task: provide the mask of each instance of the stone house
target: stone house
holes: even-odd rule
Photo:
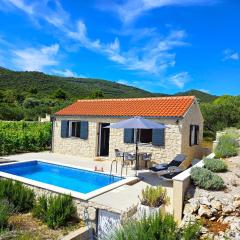
[[[104,127],[112,123],[136,116],[141,116],[166,125],[167,129],[140,130],[140,138],[139,152],[148,152],[152,153],[152,159],[156,162],[167,162],[171,160],[178,154],[184,154],[190,159],[197,157],[201,157],[201,149],[200,144],[202,140],[203,132],[203,118],[197,101],[194,96],[179,96],[177,97],[134,98],[128,99],[109,99],[79,100],[71,105],[55,113],[53,120],[53,127],[52,150],[55,153],[74,155],[82,157],[91,158],[101,157],[111,160],[115,158],[115,149],[126,151],[134,151],[134,131],[131,129],[110,129]]]

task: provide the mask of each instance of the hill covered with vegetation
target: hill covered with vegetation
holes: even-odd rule
[[[37,120],[38,116],[45,116],[46,113],[50,114],[68,105],[78,99],[89,98],[114,98],[143,97],[166,96],[172,96],[167,94],[157,93],[153,93],[137,88],[110,81],[87,78],[79,78],[54,76],[38,72],[21,72],[13,71],[0,67],[0,120]],[[176,93],[174,96],[187,95],[193,95],[197,97],[199,101],[205,121],[205,136],[209,137],[213,137],[216,131],[231,126],[240,127],[240,96],[224,96],[220,97],[196,90],[188,90],[190,91]]]

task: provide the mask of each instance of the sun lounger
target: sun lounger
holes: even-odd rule
[[[166,170],[170,167],[176,167],[180,166],[181,163],[186,159],[185,155],[179,154],[169,163],[166,163],[158,164],[155,166],[150,168],[150,170],[154,172],[158,172],[161,171]]]
[[[170,167],[166,170],[161,171],[157,172],[157,175],[161,178],[167,181],[171,181],[173,177],[177,176],[179,174],[187,169],[188,168],[183,165],[185,164],[182,164],[178,167],[174,167],[176,166]]]

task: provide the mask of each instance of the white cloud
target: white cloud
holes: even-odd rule
[[[122,51],[119,39],[115,38],[113,42],[108,43],[104,43],[99,39],[92,39],[88,37],[87,28],[83,21],[79,21],[75,24],[71,22],[68,13],[65,12],[58,0],[52,0],[54,8],[49,8],[46,1],[41,2],[35,1],[31,2],[31,4],[27,4],[27,0],[3,0],[9,2],[26,13],[32,18],[43,19],[63,33],[64,36],[78,43],[83,47],[102,55],[106,56],[110,60],[121,65],[126,69],[131,70],[136,70],[152,74],[156,74],[170,67],[175,65],[175,53],[171,51],[177,47],[186,45],[184,39],[186,36],[185,32],[181,30],[170,32],[167,36],[163,37],[155,36],[150,38],[145,45],[137,46],[125,51]],[[132,1],[127,3],[131,5],[135,2],[136,5],[143,4],[147,8],[152,8],[159,5],[164,4],[167,2],[178,2],[176,1],[168,1],[164,0],[161,4],[157,1],[147,1]],[[24,6],[29,5],[30,10],[26,10]],[[21,51],[20,55],[24,55]],[[190,0],[186,1],[190,3]]]
[[[51,72],[57,75],[64,76],[64,77],[68,77],[83,78],[87,78],[87,76],[83,74],[80,74],[80,75],[68,69],[61,70],[53,69]]]
[[[117,37],[113,42],[107,44],[103,43],[98,39],[93,40],[88,37],[87,33],[87,29],[85,25],[82,21],[79,21],[77,25],[77,31],[73,32],[74,31],[68,32],[68,36],[80,42],[81,46],[91,50],[95,51],[104,55],[110,60],[119,64],[123,65],[124,68],[131,70],[137,70],[150,73],[152,74],[156,74],[165,69],[171,66],[175,66],[175,54],[168,51],[175,49],[173,48],[188,45],[184,40],[186,36],[186,32],[182,30],[174,31],[170,32],[166,37],[159,38],[155,38],[143,47],[136,47],[127,51],[121,51],[120,43]]]
[[[53,73],[61,76],[68,77],[77,77],[77,74],[76,74],[72,71],[68,69],[61,70],[57,70],[56,69],[52,70]]]
[[[33,6],[28,3],[24,2],[26,1],[20,0],[2,0],[2,2],[6,4],[10,4],[15,7],[25,12],[30,15],[34,13],[34,11]]]
[[[28,48],[20,50],[13,50],[14,58],[14,63],[16,67],[22,70],[33,71],[43,71],[45,67],[52,66],[54,66],[58,64],[58,62],[56,58],[59,50],[59,46],[58,44],[54,44],[49,46],[44,46],[40,48]]]
[[[170,82],[178,87],[182,89],[186,83],[190,81],[191,77],[190,79],[190,76],[188,72],[182,72],[180,73],[179,73],[171,77],[170,78]]]
[[[59,0],[52,0],[51,3],[51,8],[48,6],[50,1],[48,0],[37,1],[17,0],[0,0],[0,4],[2,2],[5,6],[5,10],[9,8],[9,10],[11,10],[13,6],[14,7],[26,13],[30,18],[35,20],[36,21],[38,19],[42,19],[46,21],[50,24],[56,27],[62,31],[64,31],[69,21],[69,16],[67,12],[63,9],[61,4],[60,4]]]
[[[109,2],[104,6],[101,7],[101,9],[114,11],[118,15],[120,19],[123,23],[127,24],[132,22],[140,16],[144,14],[148,11],[153,9],[158,8],[169,6],[187,6],[192,5],[207,4],[216,2],[216,0],[128,0],[123,4],[109,4]]]
[[[206,93],[210,93],[210,90],[206,89],[200,89],[198,90]]]
[[[238,52],[231,49],[225,49],[223,52],[224,58],[223,56],[223,61],[230,60],[238,61],[240,58],[240,53],[238,53]]]
[[[174,49],[188,44],[185,41],[186,35],[185,31],[181,30],[172,31],[165,36],[160,36],[154,31],[157,29],[145,29],[148,39],[125,50],[121,49],[121,44],[118,38],[116,38],[111,42],[105,43],[98,39],[93,39],[89,37],[86,25],[83,21],[72,22],[67,12],[62,7],[58,0],[51,1],[51,9],[48,5],[48,1],[32,1],[30,5],[27,0],[0,0],[12,5],[28,14],[31,19],[38,20],[44,20],[56,28],[62,33],[62,37],[70,39],[81,46],[97,53],[105,56],[111,61],[120,65],[125,69],[156,75],[175,65],[175,56]],[[16,65],[25,69],[37,70],[41,70],[46,66],[56,65],[58,61],[54,58],[54,54],[43,52],[47,50],[42,49],[28,48],[27,51],[14,51],[17,58],[15,61]],[[164,0],[160,1],[156,0],[143,0],[135,1],[132,0],[121,6],[122,11],[126,11],[126,17],[131,11],[134,16],[138,16],[143,11],[157,7],[181,4],[195,4],[195,2],[207,2],[207,0],[186,0],[182,1],[172,0]],[[71,72],[61,71],[62,75],[66,74],[71,76]],[[136,34],[140,37],[135,39],[136,41],[145,37],[140,34]],[[26,4],[29,9],[24,8]],[[134,30],[133,35],[137,32]],[[39,56],[37,58],[32,56]]]

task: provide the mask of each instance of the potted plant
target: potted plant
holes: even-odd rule
[[[166,192],[166,189],[160,186],[155,187],[147,186],[146,188],[142,190],[142,195],[140,199],[140,203],[138,206],[138,213],[140,217],[153,215],[158,212],[160,211],[163,212],[164,208],[164,206],[167,202],[168,200]]]

